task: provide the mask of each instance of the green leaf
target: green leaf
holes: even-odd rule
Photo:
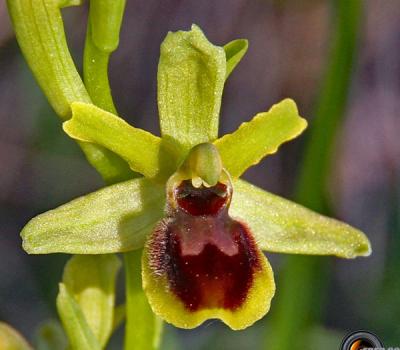
[[[290,99],[286,99],[275,105],[267,112],[259,113],[249,122],[243,123],[234,133],[225,135],[214,142],[220,153],[223,165],[228,172],[235,178],[240,176],[251,166],[256,164],[265,156],[276,152],[281,144],[296,137],[307,127],[307,121],[299,116],[295,102]]]
[[[238,39],[232,41],[223,46],[225,52],[226,58],[226,74],[225,79],[227,79],[232,72],[239,63],[248,50],[248,41],[245,39]]]
[[[124,348],[127,350],[155,350],[159,348],[162,330],[162,321],[152,312],[146,296],[143,292],[142,283],[142,271],[141,266],[142,250],[137,250],[124,254],[125,264],[126,294],[126,307],[127,317],[125,333],[125,343]]]
[[[0,350],[32,350],[32,348],[27,342],[15,329],[3,322],[0,322]]]
[[[366,236],[360,231],[342,222],[318,214],[302,206],[253,186],[241,180],[235,180],[234,189],[230,212],[233,217],[243,221],[249,226],[260,248],[267,251],[296,254],[329,255],[334,255],[345,258],[353,258],[359,256],[368,256],[371,252],[370,244]]]
[[[225,53],[222,47],[212,45],[197,26],[193,25],[191,31],[180,31],[168,34],[161,46],[161,52],[158,70],[158,102],[161,130],[163,136],[179,145],[184,153],[197,144],[213,141],[217,138],[220,107],[226,72],[226,66]]]
[[[116,279],[121,263],[117,256],[112,254],[105,255],[75,255],[69,260],[64,269],[63,279],[63,283],[79,305],[89,326],[99,342],[100,346],[104,348],[113,330],[115,295],[115,287]]]
[[[59,350],[63,350],[67,349],[68,341],[64,332],[59,322],[54,320],[49,320],[42,324],[39,328],[36,334],[35,349],[38,350],[52,350],[56,349]]]
[[[81,141],[95,143],[105,147],[122,157],[130,165],[131,169],[140,173],[149,178],[153,178],[159,175],[163,171],[167,173],[173,170],[166,171],[174,162],[168,152],[164,150],[160,138],[144,130],[132,127],[122,119],[91,104],[77,103],[72,103],[72,110],[73,114],[71,119],[63,124],[64,131],[71,137]]]
[[[102,350],[95,336],[91,330],[80,307],[63,283],[59,283],[59,293],[56,300],[57,308],[60,317],[64,328],[69,338],[71,348],[75,350],[80,350],[84,349],[93,350]]]
[[[146,236],[153,228],[156,222],[162,218],[165,200],[164,186],[143,178],[139,178],[116,184],[76,199],[55,209],[51,210],[32,219],[22,230],[23,246],[28,253],[39,254],[45,254],[59,252],[78,254],[98,254],[127,251],[139,248],[143,246]]]

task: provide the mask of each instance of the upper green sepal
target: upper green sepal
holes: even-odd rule
[[[236,180],[233,184],[234,191],[230,211],[231,216],[240,220],[247,224],[251,230],[260,248],[267,251],[284,253],[322,255],[333,255],[343,258],[354,258],[358,256],[368,256],[372,252],[369,240],[361,231],[342,222],[319,214],[288,200],[267,192],[242,180]]]
[[[170,139],[179,145],[184,153],[197,144],[214,141],[217,137],[221,100],[226,73],[226,56],[223,48],[211,44],[197,26],[193,25],[190,31],[180,31],[168,34],[161,46],[160,59],[158,69],[158,102],[161,131],[164,138]]]
[[[240,177],[249,167],[256,164],[265,156],[275,153],[281,144],[296,137],[306,128],[307,124],[306,120],[300,117],[295,102],[290,99],[286,99],[273,106],[269,111],[257,114],[251,121],[244,123],[235,131],[231,134],[227,134],[220,138],[214,142],[221,156],[224,167],[230,174],[234,178]]]
[[[76,254],[98,254],[128,251],[142,247],[147,235],[152,229],[156,222],[163,217],[165,198],[165,187],[144,178],[138,178],[110,186],[76,199],[57,208],[42,214],[29,221],[22,231],[23,247],[28,253],[37,254],[44,254],[60,252]]]

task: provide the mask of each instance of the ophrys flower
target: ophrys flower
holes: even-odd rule
[[[158,76],[158,99],[162,138],[132,127],[121,119],[90,104],[76,103],[72,104],[72,118],[63,125],[69,136],[84,142],[95,143],[107,148],[124,158],[132,169],[144,176],[98,190],[35,218],[23,229],[24,248],[31,253],[65,252],[83,254],[95,254],[127,251],[145,246],[143,258],[143,286],[153,310],[165,320],[179,327],[192,328],[209,318],[219,318],[235,330],[245,328],[260,318],[268,311],[275,289],[272,270],[261,250],[301,254],[329,254],[348,258],[370,254],[370,246],[367,238],[359,231],[343,223],[319,215],[289,201],[266,192],[239,179],[243,172],[269,154],[274,153],[281,144],[299,135],[306,126],[305,120],[300,117],[294,101],[287,99],[272,107],[269,112],[260,113],[249,122],[241,125],[234,133],[218,138],[218,120],[223,87],[226,79],[245,52],[248,44],[242,40],[231,42],[223,48],[212,45],[195,25],[190,32],[169,33],[162,46]]]

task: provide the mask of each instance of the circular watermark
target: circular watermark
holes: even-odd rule
[[[376,335],[370,332],[366,331],[356,331],[346,336],[342,343],[340,350],[384,350],[383,344]]]

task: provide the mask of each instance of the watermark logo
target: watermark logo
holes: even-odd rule
[[[346,336],[341,346],[340,350],[385,350],[382,343],[376,335],[370,332],[364,331],[358,331],[350,334]]]

